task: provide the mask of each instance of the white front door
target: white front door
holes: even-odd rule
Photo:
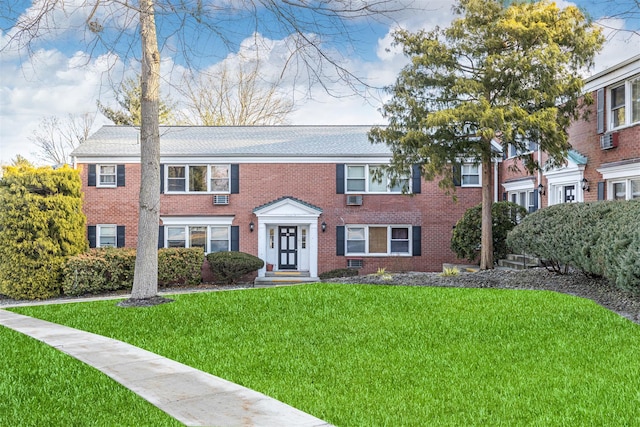
[[[309,271],[309,250],[310,244],[309,225],[302,225],[299,227],[298,238],[298,269],[302,271]]]

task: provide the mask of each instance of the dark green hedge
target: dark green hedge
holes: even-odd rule
[[[207,254],[206,257],[208,261],[216,282],[224,284],[231,284],[235,283],[243,276],[249,273],[256,271],[264,266],[264,261],[250,254],[233,251],[228,252],[218,252]]]
[[[93,249],[87,252],[68,259],[63,272],[63,290],[66,295],[78,295],[125,289],[130,290],[133,284],[136,250],[132,249],[104,248],[106,249]],[[160,249],[158,253],[158,286],[176,285],[196,285],[202,282],[202,267],[204,260],[204,254],[201,248],[186,249],[182,248],[172,248],[168,249]]]
[[[348,277],[360,275],[359,274],[358,270],[353,268],[340,268],[324,272],[319,274],[319,278],[322,280],[332,279],[333,278]]]
[[[508,234],[507,244],[513,252],[531,254],[545,260],[557,268],[561,266],[570,266],[578,269],[586,274],[603,276],[615,283],[619,288],[640,290],[640,199],[629,201],[606,201],[586,203],[553,205],[528,216]]]
[[[471,262],[476,262],[480,253],[481,238],[482,206],[480,204],[467,210],[463,216],[457,223],[453,231],[451,241],[451,249],[455,252],[457,257],[461,259],[466,259]],[[505,201],[492,203],[492,215],[493,225],[492,229],[493,239],[494,259],[497,260],[505,258],[508,252],[506,242],[507,235],[527,213],[526,209],[512,202]]]

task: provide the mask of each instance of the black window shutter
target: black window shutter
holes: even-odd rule
[[[461,172],[461,165],[454,164],[452,167],[453,171],[453,180],[454,186],[461,186],[461,177],[462,179]]]
[[[596,103],[597,121],[596,119],[597,125],[597,134],[604,133],[605,129],[605,93],[604,88],[599,88],[596,93]]]
[[[412,166],[412,193],[417,194],[421,193],[421,169],[420,165],[416,164]]]
[[[231,226],[231,251],[239,251],[239,226]]]
[[[345,194],[345,164],[336,164],[336,194]]]
[[[164,226],[160,225],[162,226],[159,226],[158,244],[158,248],[164,248]]]
[[[603,181],[599,182],[598,183],[597,192],[598,200],[605,200],[605,191],[606,183]]]
[[[531,213],[537,211],[539,207],[539,201],[538,203],[539,196],[538,198],[539,193],[537,189],[533,191],[533,207],[532,205],[529,209],[529,213]]]
[[[345,254],[345,226],[337,226],[336,229],[336,255],[339,256],[344,256]]]
[[[237,164],[232,164],[231,167],[230,174],[231,172],[230,193],[233,194],[239,194],[239,165]]]
[[[164,164],[160,164],[160,193],[163,194],[164,192]]]
[[[508,196],[506,192],[503,192],[502,195],[502,201],[506,201],[508,200]]]
[[[117,248],[121,248],[125,246],[125,226],[117,226]]]
[[[120,187],[124,187],[125,185],[125,166],[124,164],[121,164],[117,165],[117,186]]]
[[[87,185],[90,186],[96,186],[96,166],[95,164],[92,164],[88,165],[88,181]]]
[[[421,256],[421,226],[413,226],[412,229],[412,256]]]
[[[88,226],[88,233],[89,247],[92,248],[96,248],[96,226]]]

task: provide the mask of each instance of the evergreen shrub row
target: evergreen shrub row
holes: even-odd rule
[[[513,252],[534,255],[548,262],[557,269],[561,266],[571,266],[589,275],[604,276],[622,289],[640,290],[640,200],[628,201],[604,201],[587,203],[554,205],[529,215],[508,234],[507,243]]]
[[[132,290],[136,253],[135,249],[123,248],[105,248],[103,249],[93,249],[88,252],[69,258],[64,268],[63,275],[63,290],[66,295],[78,295],[125,289]],[[204,260],[204,254],[201,248],[167,248],[158,250],[158,286],[177,285],[199,285],[202,280],[202,267]]]

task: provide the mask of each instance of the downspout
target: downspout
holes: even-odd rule
[[[494,160],[494,202],[498,202],[499,201],[498,196],[499,193],[498,188],[499,183],[498,174],[498,162]]]

